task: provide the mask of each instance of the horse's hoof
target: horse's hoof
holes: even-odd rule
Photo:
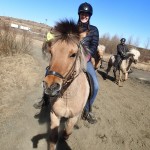
[[[118,84],[119,87],[123,87],[123,84],[119,83]]]

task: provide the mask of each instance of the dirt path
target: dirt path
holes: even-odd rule
[[[75,129],[69,139],[66,143],[59,143],[58,149],[61,150],[116,150],[149,150],[150,148],[150,86],[149,82],[146,82],[138,79],[139,75],[145,78],[149,79],[149,73],[140,71],[136,71],[132,74],[130,76],[129,80],[125,83],[123,87],[119,87],[111,81],[111,77],[107,80],[103,80],[104,69],[97,72],[100,85],[100,90],[97,97],[93,107],[93,110],[97,117],[99,123],[92,125],[85,121],[81,121],[79,125],[79,129]],[[15,113],[5,120],[4,119],[0,125],[0,149],[7,150],[31,150],[35,149],[40,150],[47,150],[47,142],[46,142],[48,135],[47,129],[48,115],[48,111],[49,110],[45,109],[41,111],[34,109],[33,104],[41,99],[42,92],[41,81],[37,81],[38,85],[31,92],[26,95],[21,97],[17,97],[14,101],[20,98],[21,104],[16,108],[18,113]],[[34,51],[33,51],[35,59],[37,59],[41,65],[42,72],[44,72],[47,62],[42,59],[41,54],[41,43],[36,42],[34,45]]]

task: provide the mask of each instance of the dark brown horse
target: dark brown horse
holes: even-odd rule
[[[55,150],[61,132],[61,137],[65,139],[69,137],[72,132],[74,126],[82,112],[85,105],[89,96],[89,92],[90,88],[87,78],[84,72],[86,65],[85,56],[83,50],[82,44],[80,44],[80,36],[78,28],[76,24],[72,21],[65,20],[58,22],[54,28],[55,35],[54,39],[49,42],[49,52],[51,56],[49,64],[49,68],[44,79],[44,84],[43,82],[45,94],[49,95],[51,107],[50,118],[51,118],[50,131],[50,150]],[[65,127],[60,133],[59,131],[61,118],[66,118]]]

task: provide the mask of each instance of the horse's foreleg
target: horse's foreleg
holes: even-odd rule
[[[58,140],[58,130],[60,122],[60,120],[55,114],[51,112],[50,115],[51,119],[50,128],[50,143],[49,144],[50,150],[55,150],[56,149],[56,145]]]
[[[125,75],[125,80],[124,78],[125,82],[128,78],[128,72],[126,72]]]
[[[121,70],[119,70],[119,76],[118,85],[121,86],[122,76],[123,74]]]
[[[114,76],[114,80],[116,83],[117,79],[116,71],[113,71]]]
[[[104,69],[102,68],[104,68],[103,65],[103,58],[100,58],[100,68]]]
[[[69,137],[69,134],[70,136],[73,130],[73,128],[76,123],[78,119],[78,116],[74,116],[76,117],[70,118],[68,119],[65,125],[65,129],[63,134],[63,138],[66,139],[70,138]]]
[[[107,76],[110,71],[112,66],[112,65],[109,61],[108,64],[106,71]]]

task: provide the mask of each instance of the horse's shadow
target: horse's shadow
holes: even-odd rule
[[[98,73],[102,76],[103,80],[106,80],[107,79],[113,82],[115,81],[115,78],[111,76],[106,74],[107,73],[100,70],[97,70]]]
[[[46,123],[47,127],[47,131],[46,133],[38,134],[34,136],[33,136],[31,140],[33,144],[33,148],[38,148],[38,144],[40,140],[45,139],[47,143],[47,150],[51,149],[49,147],[49,142],[50,126],[50,106],[46,106],[42,108],[38,114],[35,114],[34,118],[37,119],[38,119],[39,124],[41,124]],[[57,149],[60,150],[71,150],[71,149],[65,140],[59,140],[57,145]]]

